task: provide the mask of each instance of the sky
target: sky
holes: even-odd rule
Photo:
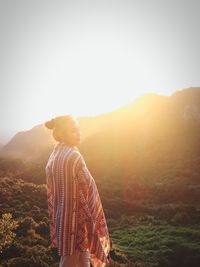
[[[101,0],[81,1],[73,0],[69,1],[53,0],[0,0],[0,140],[11,138],[16,132],[27,130],[56,116],[70,113],[76,117],[83,116],[92,116],[111,111],[128,104],[145,93],[156,93],[162,95],[171,95],[177,90],[200,85],[200,0],[186,0]]]

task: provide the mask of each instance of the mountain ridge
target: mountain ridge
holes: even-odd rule
[[[131,135],[122,133],[126,128],[130,132],[134,125],[135,134],[131,136],[136,139],[136,135],[144,135],[146,139],[148,139],[147,132],[149,132],[152,137],[156,135],[161,137],[168,132],[176,132],[181,126],[183,130],[187,130],[188,125],[196,124],[200,124],[200,87],[190,87],[175,92],[170,96],[165,96],[154,93],[148,93],[141,96],[136,99],[129,104],[113,111],[95,116],[91,116],[79,117],[78,119],[83,136],[83,147],[85,147],[84,142],[88,143],[87,139],[91,139],[93,135],[98,135],[102,132],[110,132],[114,138],[121,138],[120,134],[127,137]],[[55,143],[51,135],[51,131],[45,128],[43,124],[40,124],[33,127],[29,130],[16,133],[14,137],[1,149],[0,156],[12,156],[21,158],[29,161],[36,160],[44,154],[48,154]],[[193,125],[192,127],[197,127]]]

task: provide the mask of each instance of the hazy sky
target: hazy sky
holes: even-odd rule
[[[87,115],[94,115],[113,110],[131,102],[139,96],[149,92],[164,95],[170,95],[175,91],[188,87],[200,85],[200,0],[141,0],[135,1],[117,0],[81,1],[37,0],[0,0],[0,108],[0,138],[14,135],[16,131],[26,130],[55,116],[70,113],[76,116]]]

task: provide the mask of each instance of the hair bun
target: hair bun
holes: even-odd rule
[[[51,119],[51,120],[46,122],[45,125],[48,129],[54,129],[55,125],[55,119]]]

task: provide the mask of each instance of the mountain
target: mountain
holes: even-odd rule
[[[81,147],[82,152],[85,156],[91,169],[97,178],[106,177],[116,177],[126,184],[126,180],[140,179],[144,181],[148,176],[148,182],[156,183],[163,182],[163,179],[170,180],[165,177],[174,177],[176,171],[181,172],[181,169],[188,164],[194,166],[199,162],[200,154],[199,150],[200,142],[200,88],[188,88],[176,92],[170,96],[162,96],[155,94],[147,94],[138,98],[138,99],[129,105],[114,112],[108,128],[104,132],[98,133],[87,138]],[[185,182],[192,177],[186,178]]]
[[[19,158],[27,162],[39,161],[41,159],[48,156],[54,145],[56,143],[52,136],[52,131],[47,129],[43,124],[34,126],[31,130],[26,131],[18,132],[8,143],[1,148],[0,153],[0,157],[10,157]],[[92,117],[82,117],[78,118],[82,134],[83,140],[99,131],[107,125],[109,124],[110,118],[109,112],[103,115]]]
[[[0,151],[3,147],[3,145],[4,147],[7,142],[6,138],[1,136],[0,137]]]
[[[0,142],[0,151],[2,149],[4,145],[2,145],[4,144]]]
[[[0,152],[0,156],[10,156],[23,159],[27,161],[38,159],[40,158],[44,151],[49,150],[50,150],[50,145],[53,141],[51,137],[47,131],[46,132],[43,125],[38,125],[27,131],[18,132],[2,149]]]
[[[82,117],[78,118],[82,132],[83,137],[83,141],[79,149],[85,154],[88,159],[99,160],[101,167],[108,158],[115,160],[117,165],[123,159],[127,165],[131,165],[134,160],[139,161],[138,155],[144,159],[150,155],[166,162],[165,157],[169,157],[170,151],[174,151],[171,159],[189,158],[192,152],[197,152],[194,146],[199,136],[200,118],[200,87],[192,88],[194,87],[177,91],[170,96],[164,96],[156,94],[146,94],[138,98],[128,105],[111,112],[91,117]],[[44,125],[37,125],[28,131],[20,132],[16,134],[0,152],[0,156],[12,156],[21,158],[27,161],[38,160],[49,154],[53,146],[54,142],[51,136],[51,131],[45,128]],[[186,139],[190,137],[190,142]],[[147,165],[150,164],[148,160]],[[194,140],[191,139],[195,136]]]

